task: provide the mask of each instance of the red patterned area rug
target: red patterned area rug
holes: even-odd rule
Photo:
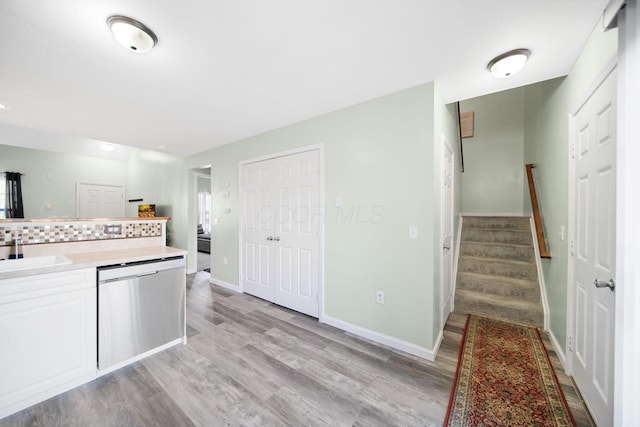
[[[458,365],[444,426],[575,426],[575,422],[559,384],[538,330],[533,327],[506,322],[470,314],[467,319],[459,356]]]

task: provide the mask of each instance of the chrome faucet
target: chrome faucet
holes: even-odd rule
[[[12,250],[9,256],[9,259],[18,259],[23,258],[22,244],[22,240],[18,238],[16,233],[16,238],[15,236],[13,240],[14,244],[12,247]]]

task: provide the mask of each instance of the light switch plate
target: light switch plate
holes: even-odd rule
[[[338,197],[334,199],[336,200],[335,201],[334,205],[337,209],[338,208],[342,207],[342,198],[340,197]]]
[[[414,225],[410,225],[412,226],[409,226],[409,239],[415,240],[418,239],[418,227]]]

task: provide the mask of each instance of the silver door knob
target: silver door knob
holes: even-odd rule
[[[277,236],[273,239],[276,241],[280,241],[280,237],[278,236]]]
[[[451,248],[450,245],[444,244],[443,247],[443,249],[448,250],[452,249]]]
[[[274,239],[274,237],[272,236],[270,236],[268,237],[267,238],[268,241],[273,241]]]
[[[615,288],[615,283],[613,279],[610,279],[608,282],[600,281],[596,278],[594,281],[594,284],[596,288],[603,288],[608,287],[613,292]]]

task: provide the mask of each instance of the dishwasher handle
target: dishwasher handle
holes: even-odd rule
[[[158,270],[144,273],[137,274],[136,277],[141,277],[154,275],[158,274]]]
[[[104,269],[98,269],[98,282],[103,283],[116,280],[122,280],[128,278],[132,278],[156,274],[163,271],[179,268],[185,268],[185,262],[184,258],[179,258],[181,259],[161,260],[153,262],[128,265],[127,264],[115,267],[111,267]]]
[[[126,275],[120,275],[120,276],[107,279],[101,279],[98,284],[103,284],[132,279],[156,275],[160,272],[158,271],[152,271],[150,272],[142,273],[138,274]]]

